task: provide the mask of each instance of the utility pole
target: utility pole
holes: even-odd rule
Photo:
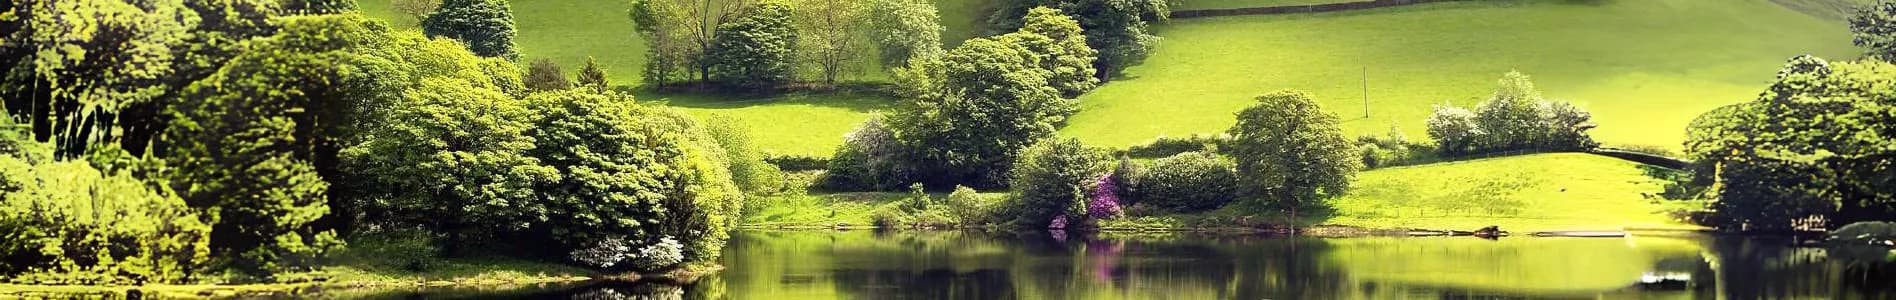
[[[1364,66],[1362,76],[1362,86],[1364,109],[1364,118],[1366,119],[1370,117],[1370,113],[1369,98],[1367,94],[1367,68],[1368,67]]]

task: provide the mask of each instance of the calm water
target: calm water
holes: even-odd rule
[[[1783,239],[1695,236],[1610,238],[1506,238],[1496,241],[1467,238],[1383,238],[1319,239],[1218,235],[1123,235],[1081,236],[960,232],[766,232],[738,232],[725,252],[726,271],[688,286],[645,284],[537,288],[503,291],[440,291],[387,293],[377,298],[764,299],[1313,299],[1368,298],[1547,298],[1770,299],[1783,298],[1896,299],[1896,268],[1880,263],[1887,250],[1850,252],[1792,247]]]

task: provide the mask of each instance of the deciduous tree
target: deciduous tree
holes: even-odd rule
[[[1260,96],[1257,103],[1237,113],[1237,124],[1226,132],[1233,138],[1223,149],[1235,159],[1241,183],[1263,203],[1253,203],[1259,207],[1272,206],[1288,210],[1294,225],[1300,209],[1321,204],[1324,199],[1345,193],[1361,163],[1348,140],[1343,136],[1336,116],[1321,109],[1313,98],[1302,92],[1291,90],[1284,90]]]
[[[518,51],[514,40],[516,35],[514,18],[509,6],[505,0],[444,0],[437,10],[427,16],[420,24],[424,33],[431,37],[444,37],[462,41],[471,52],[484,57],[500,57],[512,60],[518,57]]]

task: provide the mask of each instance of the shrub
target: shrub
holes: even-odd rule
[[[182,200],[159,189],[153,189],[124,171],[101,172],[82,160],[33,165],[15,157],[0,154],[0,187],[9,190],[0,196],[0,236],[7,237],[0,240],[0,276],[11,282],[34,284],[99,284],[176,283],[184,281],[208,259],[211,227]]]
[[[1570,103],[1545,100],[1526,75],[1516,72],[1509,72],[1501,79],[1499,86],[1489,99],[1478,104],[1473,112],[1446,104],[1437,106],[1435,112],[1428,120],[1428,132],[1438,143],[1440,150],[1449,155],[1461,155],[1520,150],[1587,150],[1598,146],[1586,132],[1596,127],[1591,121],[1591,113]]]
[[[1119,196],[1121,192],[1118,186],[1115,174],[1109,173],[1095,181],[1087,209],[1087,213],[1090,218],[1097,219],[1104,219],[1117,217],[1123,215],[1122,207]]]
[[[771,195],[781,192],[784,187],[784,180],[782,172],[776,165],[765,162],[763,154],[754,148],[748,130],[734,120],[717,114],[706,119],[706,129],[724,151],[732,179],[744,192],[763,195]]]
[[[1201,152],[1187,152],[1153,161],[1135,180],[1140,204],[1180,212],[1192,212],[1216,209],[1236,199],[1240,195],[1235,161],[1225,156]]]
[[[1458,155],[1476,152],[1481,141],[1487,134],[1476,121],[1474,113],[1466,109],[1457,107],[1447,103],[1434,106],[1434,111],[1426,122],[1427,127],[1426,131],[1438,144],[1438,149],[1447,155]]]
[[[910,183],[908,173],[908,148],[897,140],[892,130],[885,126],[880,116],[870,119],[845,136],[845,143],[828,163],[824,186],[834,190],[851,191],[874,190],[890,190],[898,188],[905,183]]]
[[[1074,139],[1049,139],[1026,149],[1016,165],[1016,169],[1012,176],[1012,186],[1017,190],[1013,204],[1016,223],[1032,228],[1045,228],[1058,216],[1070,216],[1070,223],[1079,224],[1087,213],[1089,193],[1092,183],[1111,168],[1107,156],[1099,150],[1087,147]]]
[[[715,38],[706,57],[710,62],[712,79],[727,86],[751,89],[773,88],[781,84],[790,82],[794,74],[795,52],[798,36],[791,19],[792,10],[788,4],[782,1],[767,0],[749,6],[735,19],[717,26]]]
[[[533,61],[529,67],[528,72],[523,79],[523,85],[528,89],[532,91],[553,91],[571,89],[573,85],[564,74],[560,66],[556,63],[549,59],[541,58]]]
[[[957,186],[953,192],[947,197],[946,206],[956,221],[964,225],[974,225],[983,223],[988,219],[991,206],[988,200],[974,189],[963,186]]]
[[[1219,144],[1229,140],[1229,136],[1221,135],[1207,135],[1195,134],[1190,136],[1176,138],[1161,136],[1152,141],[1145,144],[1132,146],[1127,149],[1127,155],[1136,158],[1161,158],[1188,152],[1216,152]]]
[[[642,270],[657,270],[676,265],[685,261],[684,246],[671,236],[664,236],[654,243],[641,247],[632,259],[636,267]]]
[[[780,170],[789,172],[802,171],[825,170],[830,162],[830,158],[802,155],[795,155],[779,154],[764,152],[764,161],[770,164],[777,166]]]

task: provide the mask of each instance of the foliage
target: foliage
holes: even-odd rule
[[[879,117],[873,117],[845,136],[845,143],[827,163],[827,173],[823,182],[824,186],[834,190],[893,190],[910,181],[911,172],[908,160],[912,150],[896,139],[895,132]]]
[[[1888,138],[1896,129],[1896,106],[1891,102],[1896,96],[1896,67],[1878,60],[1832,63],[1808,55],[1794,58],[1779,72],[1777,82],[1758,99],[1709,113],[1688,130],[1687,154],[1713,176],[1709,193],[1716,196],[1714,221],[1720,228],[1735,230],[1784,230],[1816,224],[1800,223],[1815,216],[1830,220],[1832,225],[1865,220],[1886,220],[1896,215],[1896,181],[1888,170],[1888,163],[1896,154],[1896,139]]]
[[[213,231],[195,210],[163,189],[149,186],[126,171],[100,171],[83,161],[67,161],[34,165],[17,157],[0,154],[0,192],[0,238],[0,273],[8,282],[34,284],[101,284],[174,283],[187,281],[209,258],[208,242]]]
[[[949,52],[939,64],[939,87],[943,89],[937,95],[915,99],[914,107],[899,112],[891,121],[891,127],[903,143],[917,150],[918,180],[937,186],[964,184],[979,188],[998,187],[1022,149],[1038,140],[1052,136],[1056,126],[1078,109],[1072,100],[1059,98],[1059,91],[1046,84],[1051,72],[1037,66],[1039,56],[1022,45],[999,40],[982,38],[970,40]]]
[[[553,91],[570,89],[574,86],[568,79],[558,64],[548,59],[536,59],[529,66],[527,75],[522,80],[524,86],[531,91]]]
[[[1435,112],[1428,120],[1428,133],[1438,142],[1438,148],[1448,155],[1461,155],[1520,150],[1586,150],[1599,146],[1586,131],[1596,128],[1590,112],[1566,102],[1545,100],[1527,76],[1518,72],[1509,72],[1499,82],[1499,86],[1489,99],[1479,104],[1473,112],[1446,104],[1435,106]]]
[[[763,156],[764,161],[775,166],[782,171],[804,171],[825,170],[830,163],[831,159],[826,157],[802,155],[777,154],[765,152]]]
[[[588,55],[586,64],[580,70],[576,82],[576,87],[590,88],[596,91],[605,91],[611,88],[611,84],[608,80],[606,72],[601,68],[596,59]]]
[[[1188,152],[1155,160],[1134,178],[1137,204],[1178,212],[1199,212],[1218,208],[1237,199],[1240,194],[1240,182],[1236,169],[1237,163],[1229,157],[1203,152]]]
[[[357,11],[356,0],[280,0],[279,4],[279,8],[285,15],[319,15],[342,14]]]
[[[941,24],[940,16],[934,4],[929,1],[917,0],[870,0],[867,4],[866,24],[869,36],[879,51],[880,62],[883,67],[892,69],[905,66],[912,60],[923,60],[937,58],[943,54],[942,32],[946,29]]]
[[[1087,92],[1098,86],[1098,78],[1093,77],[1096,73],[1094,62],[1098,56],[1098,52],[1087,46],[1086,39],[1078,23],[1057,10],[1044,7],[1036,7],[1027,12],[1020,31],[999,37],[1003,41],[1022,44],[1032,52],[1041,55],[1038,65],[1052,74],[1047,83],[1059,90],[1063,97],[1072,98]]]
[[[834,85],[844,72],[853,71],[862,64],[857,61],[862,50],[858,40],[862,35],[861,29],[869,20],[867,6],[859,0],[797,0],[792,6],[794,14],[793,19],[799,33],[801,43],[796,51],[805,56],[804,61],[814,66],[822,76],[824,83]]]
[[[424,21],[427,17],[435,12],[442,4],[442,0],[389,0],[393,10],[400,13],[414,18],[417,23]]]
[[[1184,137],[1173,137],[1161,136],[1144,144],[1131,146],[1124,152],[1131,157],[1138,158],[1162,158],[1188,152],[1216,152],[1219,144],[1226,142],[1230,137],[1222,135],[1195,134]]]
[[[216,214],[211,247],[221,257],[237,257],[236,266],[250,271],[275,271],[298,264],[297,258],[319,254],[328,242],[317,237],[330,234],[313,227],[315,221],[330,212],[327,195],[336,162],[337,147],[353,129],[351,116],[360,101],[337,83],[358,80],[364,75],[336,63],[350,58],[350,48],[371,41],[364,26],[369,22],[356,15],[288,19],[276,36],[250,42],[242,54],[229,60],[218,72],[184,90],[184,97],[168,108],[170,150],[163,156],[173,168],[168,175],[171,186],[189,205]]]
[[[1349,143],[1342,135],[1336,116],[1322,110],[1310,96],[1299,91],[1285,90],[1260,96],[1257,103],[1239,112],[1236,125],[1226,132],[1233,137],[1225,151],[1235,160],[1241,186],[1264,202],[1254,204],[1266,204],[1290,210],[1293,220],[1301,207],[1319,204],[1324,199],[1345,193],[1349,187],[1349,182],[1361,165]]]
[[[437,9],[421,21],[421,28],[430,37],[445,37],[461,41],[475,54],[484,57],[500,57],[512,60],[519,56],[514,40],[516,33],[513,15],[507,2],[503,0],[444,0]]]
[[[973,225],[982,223],[991,217],[991,212],[994,208],[990,200],[979,194],[976,190],[963,186],[957,186],[948,196],[945,203],[948,211],[952,213],[952,217],[964,225]]]
[[[732,118],[719,115],[706,117],[705,127],[711,138],[715,140],[726,155],[732,180],[743,191],[753,194],[765,195],[776,194],[784,189],[784,177],[779,166],[765,162],[765,155],[756,149],[746,128]]]
[[[1025,149],[1011,176],[1011,186],[1016,189],[1010,210],[1016,223],[1027,228],[1046,228],[1056,217],[1065,216],[1074,224],[1080,224],[1088,214],[1089,198],[1093,183],[1110,170],[1109,159],[1103,151],[1087,147],[1073,139],[1049,139]]]
[[[522,72],[517,64],[502,58],[483,58],[481,61],[481,69],[498,89],[509,96],[516,98],[524,98],[529,91],[522,76]]]
[[[1104,219],[1120,217],[1123,213],[1123,207],[1119,196],[1122,192],[1118,183],[1117,174],[1108,173],[1093,182],[1093,186],[1086,211],[1088,217],[1095,219]]]
[[[154,108],[162,106],[160,97],[174,92],[194,78],[179,67],[195,67],[185,55],[199,54],[185,43],[195,39],[193,30],[202,30],[201,35],[213,35],[212,28],[199,28],[196,14],[181,0],[138,2],[95,0],[12,0],[0,9],[0,26],[8,29],[0,37],[0,66],[4,66],[4,81],[0,81],[0,96],[15,118],[33,126],[35,137],[51,142],[62,158],[79,157],[96,145],[125,143],[124,148],[142,152],[144,145],[121,140],[140,133],[132,126],[153,123],[151,116],[126,113],[134,109],[149,113]],[[241,11],[232,9],[233,19]]]
[[[795,47],[799,41],[799,35],[794,26],[791,6],[783,0],[766,0],[748,7],[734,20],[717,26],[717,34],[706,55],[710,68],[712,80],[727,86],[754,89],[774,88],[794,79]]]
[[[1854,35],[1854,45],[1867,49],[1868,56],[1887,61],[1896,61],[1896,1],[1881,0],[1874,3],[1861,5],[1855,15],[1850,18],[1849,26]]]
[[[1369,135],[1359,136],[1354,145],[1360,150],[1363,165],[1367,168],[1377,168],[1422,163],[1434,158],[1436,149],[1429,145],[1415,144],[1408,140],[1399,128],[1392,127],[1389,132],[1382,136]]]
[[[1023,1],[1010,1],[995,12],[989,20],[991,27],[1002,32],[1021,28],[1021,22],[1035,7],[1049,7],[1058,9],[1076,20],[1079,26],[1084,29],[1086,43],[1099,53],[1099,59],[1093,63],[1098,72],[1097,77],[1107,78],[1143,61],[1161,38],[1151,32],[1149,23],[1166,21],[1170,15],[1169,0],[1027,0]]]
[[[659,0],[639,0],[633,2],[632,7],[628,14],[636,27],[639,35],[647,44],[646,63],[642,75],[646,81],[663,87],[673,81],[688,80],[692,66],[702,63],[700,59],[704,51],[704,47],[692,41],[694,31],[691,22],[701,20],[688,18],[688,13],[702,11],[682,8],[675,1]]]
[[[531,232],[551,232],[551,238],[572,250],[610,239],[630,239],[639,243],[656,243],[661,236],[675,236],[694,243],[687,256],[695,261],[715,257],[715,249],[704,248],[723,244],[723,236],[741,203],[742,195],[733,185],[726,154],[714,138],[696,122],[661,109],[642,107],[623,95],[572,91],[536,94],[527,100],[533,114],[539,116],[527,132],[534,142],[549,146],[532,148],[525,153],[558,173],[557,180],[543,183],[534,189],[537,196],[524,209]]]

